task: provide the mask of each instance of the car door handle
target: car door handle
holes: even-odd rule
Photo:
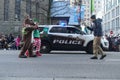
[[[69,38],[70,36],[70,38],[74,36],[70,35],[68,35]]]

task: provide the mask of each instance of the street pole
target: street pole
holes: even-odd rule
[[[79,20],[79,25],[81,29],[81,10],[82,0],[79,0],[78,5],[80,8],[80,14],[78,22]]]

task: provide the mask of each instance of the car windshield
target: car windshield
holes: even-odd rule
[[[72,32],[70,33],[73,33],[85,35],[87,33],[84,32],[78,28],[74,27],[69,27],[66,29]]]

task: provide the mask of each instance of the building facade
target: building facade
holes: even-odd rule
[[[71,8],[79,4],[79,0],[52,0],[55,1],[59,1],[59,5],[63,5],[63,4],[67,3],[69,4],[65,6],[64,9],[64,11],[62,8],[63,11],[58,14],[61,14],[63,12],[64,12],[64,15],[63,16],[61,15],[61,17],[71,17],[71,15],[67,14],[70,13]],[[92,15],[91,12],[91,0],[81,0],[82,3],[80,4],[83,6],[85,6],[84,10],[85,8],[84,13],[84,19],[82,19],[79,21],[84,22],[88,25],[90,25],[90,16]],[[92,13],[97,15],[97,18],[102,18],[104,9],[103,10],[103,6],[100,6],[103,4],[103,0],[94,0],[94,12]],[[65,13],[65,9],[66,10],[68,13]],[[64,1],[64,3],[60,2],[63,1]],[[56,9],[58,9],[57,7]],[[57,11],[59,12],[59,10]]]
[[[0,28],[0,33],[6,34],[11,33],[16,34],[14,33],[19,34],[21,30],[20,31],[25,15],[28,14],[29,14],[32,19],[35,18],[37,18],[39,20],[40,24],[46,24],[47,22],[47,17],[48,3],[49,5],[48,0],[1,0],[0,5],[0,25],[1,23]]]
[[[98,17],[96,18],[102,18],[103,14],[102,15],[103,11],[103,6],[102,8],[103,1],[101,0],[92,0],[94,1],[94,5],[92,6],[94,6],[94,10],[92,14],[91,13],[91,0],[82,0],[82,5],[85,5],[85,9],[84,22],[88,25],[90,25],[90,17],[93,13],[94,14]]]
[[[114,35],[115,35],[119,34],[120,30],[120,0],[104,0],[105,4],[104,2],[104,24],[103,22],[104,26],[104,30],[105,34],[108,34],[109,35],[111,31],[112,31]]]

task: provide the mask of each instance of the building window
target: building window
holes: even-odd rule
[[[119,7],[119,12],[120,10],[120,5]],[[119,14],[120,16],[120,11]]]
[[[108,30],[110,30],[110,22],[108,22]]]
[[[108,14],[108,20],[111,18],[110,11]]]
[[[116,16],[120,15],[119,14],[119,5],[116,9]]]
[[[107,13],[105,16],[105,21],[107,21]]]
[[[120,16],[119,18],[119,21],[118,24],[119,22],[118,26],[120,30]]]
[[[26,12],[31,18],[31,0],[26,0]]]
[[[112,18],[116,17],[115,16],[115,9],[113,9],[112,12]]]
[[[109,9],[109,5],[107,3],[106,8],[106,13]]]
[[[116,29],[119,29],[119,18],[120,17],[116,18]]]
[[[98,5],[99,4],[102,2],[98,1]]]
[[[15,20],[16,20],[20,21],[21,9],[21,0],[15,0]]]
[[[4,0],[4,21],[8,21],[9,17],[9,0]]]
[[[116,25],[115,20],[112,20],[112,28],[111,29],[115,30]]]

